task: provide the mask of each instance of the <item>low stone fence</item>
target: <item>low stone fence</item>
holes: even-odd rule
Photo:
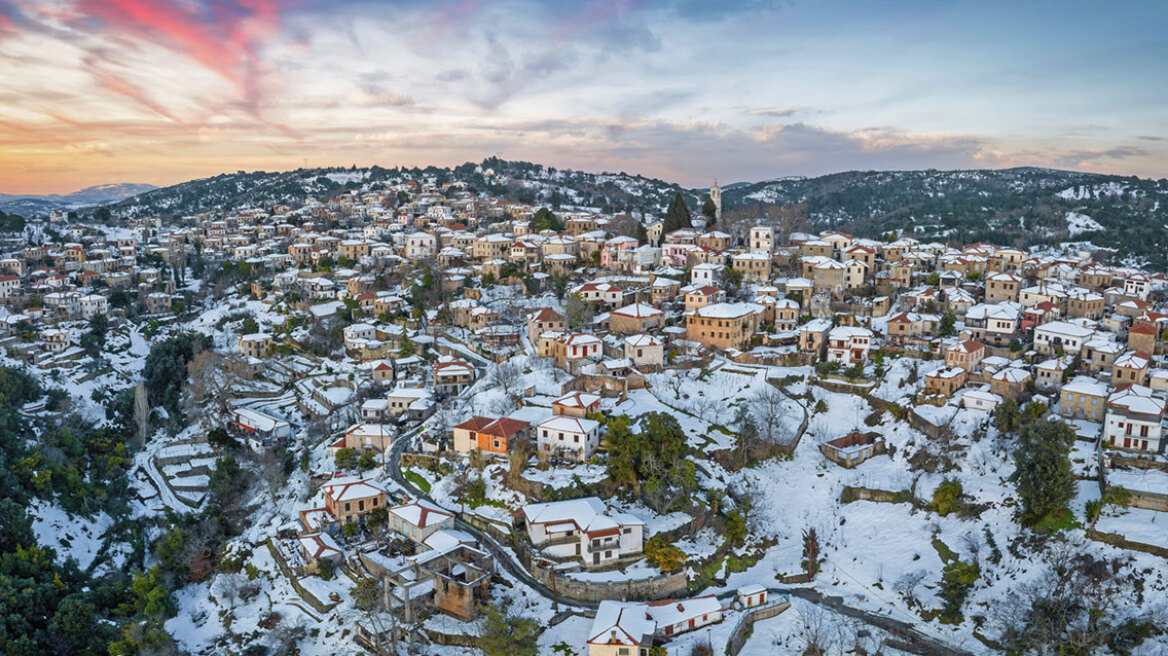
[[[1088,537],[1094,540],[1106,543],[1120,548],[1138,551],[1158,556],[1162,558],[1168,559],[1168,549],[1160,546],[1137,542],[1129,540],[1120,534],[1099,531],[1093,528],[1088,528],[1087,533]]]
[[[855,395],[867,398],[872,391],[877,387],[875,381],[851,382],[844,379],[834,378],[826,378],[817,376],[812,378],[812,384],[832,392]]]
[[[911,426],[925,434],[931,438],[936,439],[947,429],[947,425],[941,425],[933,424],[913,410],[907,416],[908,421]]]
[[[477,649],[481,648],[481,640],[479,636],[458,633],[452,634],[442,633],[431,629],[423,628],[422,632],[432,644],[473,648]]]
[[[325,614],[329,612],[335,607],[337,603],[327,603],[318,599],[301,585],[294,571],[288,565],[270,538],[266,543],[273,558],[281,572],[288,580],[302,600],[318,612]]]
[[[845,486],[840,499],[841,503],[850,503],[856,501],[867,501],[887,503],[914,503],[912,492],[906,490],[898,491],[861,487]]]

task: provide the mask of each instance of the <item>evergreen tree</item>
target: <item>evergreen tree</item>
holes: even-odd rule
[[[957,560],[944,565],[940,590],[938,595],[944,602],[938,617],[942,623],[960,623],[963,619],[962,608],[972,589],[974,584],[980,577],[980,567],[975,563],[967,563]]]
[[[539,623],[534,619],[509,612],[496,606],[488,605],[483,608],[484,619],[479,637],[478,646],[486,656],[535,656],[538,652],[537,638],[541,630]]]
[[[529,227],[532,231],[537,232],[544,230],[552,230],[558,232],[564,230],[564,225],[553,212],[546,207],[541,207],[535,214],[529,223]]]
[[[675,230],[692,227],[690,210],[680,192],[678,192],[668,207],[664,221],[664,233],[667,234]]]
[[[1074,430],[1067,424],[1060,421],[1043,420],[1026,424],[1020,432],[1017,445],[1013,455],[1016,469],[1011,479],[1016,485],[1021,502],[1020,522],[1025,526],[1033,527],[1054,514],[1064,511],[1076,492],[1075,476],[1072,470],[1069,453],[1075,438]]]
[[[717,207],[712,198],[707,198],[705,202],[703,203],[701,211],[703,216],[707,219],[706,229],[707,229],[713,226],[716,220],[717,212]]]
[[[939,328],[939,334],[942,336],[950,336],[956,334],[956,327],[955,329],[956,317],[952,312],[946,311],[941,318]]]

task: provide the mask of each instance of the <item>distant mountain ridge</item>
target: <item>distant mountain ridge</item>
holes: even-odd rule
[[[27,195],[15,194],[0,194],[0,209],[10,213],[36,215],[57,209],[78,209],[114,203],[139,194],[156,189],[158,186],[147,184],[115,183],[91,186],[81,190],[67,194],[31,194]]]

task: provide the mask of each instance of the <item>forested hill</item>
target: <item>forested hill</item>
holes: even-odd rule
[[[789,178],[735,186],[724,193],[724,201],[729,208],[758,203],[785,205],[807,203],[807,214],[814,228],[834,228],[873,238],[894,231],[924,239],[963,243],[983,241],[1021,246],[1072,241],[1089,241],[1095,245],[1118,250],[1122,255],[1141,258],[1158,269],[1168,264],[1168,180],[1152,180],[1036,168],[1018,168],[1005,170],[848,172],[810,178]]]
[[[442,183],[458,181],[466,184],[470,191],[557,207],[575,206],[610,212],[629,210],[651,214],[665,209],[676,193],[682,193],[693,208],[703,199],[705,192],[685,189],[676,184],[626,173],[592,173],[547,167],[537,164],[488,158],[479,164],[468,163],[452,168],[336,168],[304,169],[282,172],[240,172],[191,181],[144,193],[109,207],[124,216],[150,215],[174,216],[239,207],[301,202],[307,198],[325,198],[347,190],[376,189],[410,180]]]
[[[942,171],[859,171],[726,185],[723,196],[727,211],[753,204],[793,205],[805,202],[812,229],[833,228],[875,238],[893,231],[923,239],[962,243],[982,241],[1023,246],[1083,241],[1119,251],[1123,256],[1159,269],[1168,265],[1168,181],[1033,168],[996,170]],[[362,168],[302,169],[284,172],[239,172],[189,182],[144,193],[111,206],[121,216],[148,215],[176,216],[209,211],[228,211],[236,207],[300,202],[309,197],[324,198],[351,189],[375,189],[406,180],[460,181],[476,192],[555,207],[588,207],[604,212],[632,211],[636,216],[661,214],[679,192],[696,213],[708,192],[704,189],[687,189],[666,181],[625,173],[592,173],[490,158],[478,164],[470,163],[451,168]]]

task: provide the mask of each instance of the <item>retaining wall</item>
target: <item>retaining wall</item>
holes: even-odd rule
[[[737,656],[749,636],[755,622],[776,616],[788,609],[791,603],[784,600],[746,611],[736,624],[732,632],[726,648],[727,656]]]

